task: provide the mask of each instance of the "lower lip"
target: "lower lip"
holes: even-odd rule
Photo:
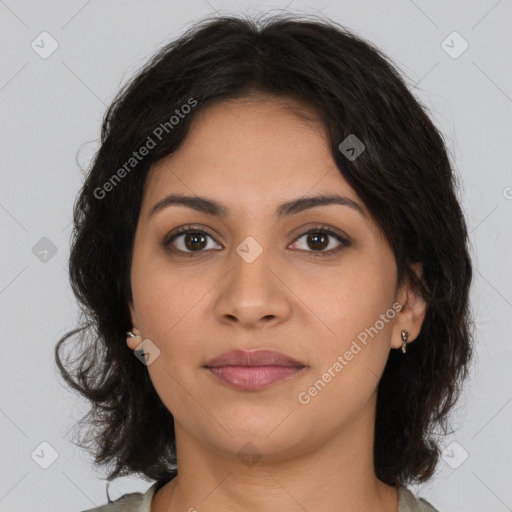
[[[262,389],[282,380],[291,378],[306,367],[292,367],[270,366],[254,367],[232,366],[222,366],[220,367],[207,367],[210,373],[222,381],[240,390],[257,390]]]

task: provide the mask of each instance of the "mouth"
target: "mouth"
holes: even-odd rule
[[[268,350],[262,350],[248,351],[236,350],[221,355],[207,362],[204,367],[217,379],[235,389],[253,391],[263,389],[275,383],[292,378],[304,370],[306,366],[292,358],[279,352]]]

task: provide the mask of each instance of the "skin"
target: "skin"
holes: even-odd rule
[[[377,388],[391,349],[401,349],[401,330],[409,329],[409,343],[418,336],[427,309],[424,300],[405,285],[397,288],[397,268],[392,250],[358,196],[336,168],[324,130],[318,123],[306,121],[304,114],[314,117],[308,107],[291,99],[261,96],[217,103],[199,111],[181,148],[154,166],[147,178],[135,238],[131,274],[133,302],[129,304],[134,331],[142,337],[126,339],[132,351],[148,338],[161,352],[147,368],[156,391],[174,418],[180,474],[157,492],[152,503],[152,512],[203,511],[357,512],[371,510],[398,512],[398,491],[377,479],[372,462]],[[275,349],[298,360],[307,367],[294,377],[258,391],[238,391],[217,380],[203,365],[212,357],[237,348],[249,350],[259,348]],[[403,308],[364,346],[308,404],[299,403],[298,394],[309,389],[350,346],[360,333],[375,323],[397,301]],[[278,220],[274,210],[283,202],[322,193],[337,193],[359,203],[366,215],[341,204],[318,206]],[[181,205],[170,205],[150,217],[150,208],[170,193],[209,197],[226,206],[231,212],[225,219]],[[209,232],[198,252],[185,245],[187,235],[181,235],[165,248],[160,244],[175,228],[189,224]],[[329,235],[323,249],[302,234],[317,226],[327,226],[352,242],[337,252],[327,256],[314,255],[340,246],[339,240]],[[248,235],[257,241],[263,252],[249,264],[235,250]],[[254,465],[245,464],[237,455],[249,441],[262,456]]]

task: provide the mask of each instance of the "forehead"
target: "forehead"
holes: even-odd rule
[[[178,150],[156,164],[151,170],[147,180],[145,194],[147,202],[154,203],[170,192],[222,198],[224,203],[239,204],[258,210],[264,206],[311,194],[328,192],[341,194],[357,201],[357,196],[339,171],[330,152],[330,145],[325,129],[312,108],[294,99],[286,97],[261,96],[218,102],[197,112],[186,138]]]

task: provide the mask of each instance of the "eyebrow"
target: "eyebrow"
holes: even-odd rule
[[[309,196],[300,198],[283,203],[277,207],[275,214],[278,219],[281,219],[315,207],[335,204],[349,207],[357,211],[366,218],[366,213],[358,203],[345,196],[334,194]],[[191,196],[176,194],[170,194],[157,202],[151,209],[148,215],[150,217],[160,211],[172,205],[178,205],[185,206],[200,212],[220,217],[221,218],[227,218],[230,214],[229,208],[209,198],[198,196]]]

